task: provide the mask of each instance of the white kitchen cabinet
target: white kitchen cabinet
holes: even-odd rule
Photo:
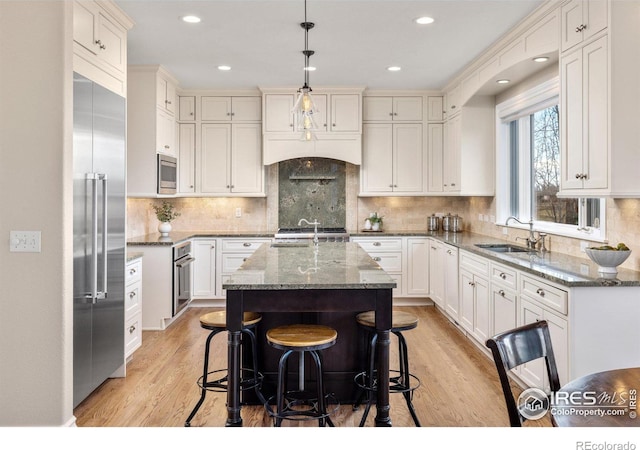
[[[444,151],[445,135],[444,124],[440,123],[427,123],[427,143],[428,165],[428,192],[442,192],[444,188],[443,174],[444,160]]]
[[[459,283],[459,253],[457,248],[446,243],[443,247],[444,287],[444,295],[445,311],[455,322],[459,322],[460,308]]]
[[[429,245],[429,286],[430,290],[429,297],[439,307],[444,310],[446,309],[445,300],[445,282],[444,243],[435,239],[431,239]]]
[[[224,124],[220,123],[203,123],[201,127],[201,142],[200,165],[198,172],[199,188],[197,192],[204,194],[264,194],[264,171],[262,163],[261,132],[261,125],[257,123]]]
[[[586,41],[599,32],[605,29],[608,23],[608,0],[571,0],[561,6],[561,50],[564,52],[581,43]]]
[[[461,106],[460,102],[461,96],[461,84],[457,83],[445,93],[444,99],[445,103],[446,119],[449,119],[461,111]]]
[[[490,335],[494,335],[515,328],[518,322],[517,318],[518,314],[517,306],[518,302],[518,297],[517,292],[506,287],[499,283],[491,282],[491,302],[492,324]]]
[[[161,153],[177,157],[175,107],[176,98],[175,90],[178,82],[162,66],[130,66],[128,73],[127,132],[127,183],[128,195],[132,197],[157,197],[157,154]]]
[[[181,122],[190,122],[196,120],[196,96],[179,96],[178,105],[179,108],[178,119]]]
[[[74,59],[73,63],[74,71],[123,96],[127,97],[127,31],[133,26],[133,22],[113,3],[89,1],[73,1],[73,19]]]
[[[361,98],[360,94],[341,94],[331,93],[329,96],[331,108],[330,111],[330,120],[327,121],[330,125],[330,131],[334,133],[360,133],[362,130],[361,105]]]
[[[195,159],[196,149],[195,145],[196,133],[196,124],[192,123],[180,123],[178,126],[178,150],[179,154],[178,177],[178,192],[182,194],[195,192]]]
[[[427,121],[432,122],[442,122],[444,119],[444,98],[441,96],[427,96]]]
[[[129,358],[142,345],[142,256],[127,261],[125,272],[125,297],[124,295],[125,308],[124,349],[125,359]]]
[[[363,137],[363,159],[361,169],[361,195],[414,195],[424,192],[424,160],[425,160],[422,131],[422,124],[404,123],[400,124],[382,123],[365,123]]]
[[[296,97],[292,94],[264,94],[264,124],[263,129],[265,133],[274,132],[280,133],[285,132],[295,132],[294,116],[292,111]]]
[[[220,297],[226,297],[226,290],[222,289],[222,284],[226,282],[229,277],[263,244],[270,245],[271,239],[265,238],[248,237],[246,238],[222,238],[218,240],[219,246],[219,257],[218,261],[220,266],[219,276],[217,278],[218,291]]]
[[[396,298],[406,296],[403,281],[403,274],[405,270],[404,262],[403,237],[391,237],[381,236],[372,238],[360,237],[352,237],[351,241],[359,244],[381,267],[386,272],[396,281],[397,285],[393,290],[393,297]]]
[[[193,239],[192,244],[192,249],[195,260],[192,265],[193,271],[192,299],[211,299],[216,297],[216,239]]]
[[[427,297],[430,291],[430,279],[429,275],[430,261],[430,242],[429,238],[412,237],[406,238],[407,260],[407,273],[406,294],[410,296]]]
[[[443,182],[442,191],[448,195],[491,196],[495,194],[495,140],[494,136],[495,124],[495,102],[493,97],[481,96],[473,96],[460,110],[455,116],[448,118],[444,125]]]
[[[483,343],[490,337],[490,297],[488,275],[489,277],[489,262],[485,259],[474,255],[465,251],[459,251],[460,265],[460,292],[461,298],[460,321],[462,325],[478,342]]]
[[[363,121],[408,121],[421,122],[423,119],[423,98],[419,96],[365,96],[363,99]]]
[[[262,119],[262,114],[261,97],[257,96],[201,96],[201,121],[226,122],[260,122]]]

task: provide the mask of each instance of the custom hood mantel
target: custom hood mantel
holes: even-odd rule
[[[328,158],[346,162],[357,165],[360,165],[362,161],[362,144],[360,135],[353,135],[348,137],[320,136],[314,141],[300,141],[297,135],[292,137],[284,136],[265,136],[263,150],[263,164],[267,165],[291,159],[300,158]]]

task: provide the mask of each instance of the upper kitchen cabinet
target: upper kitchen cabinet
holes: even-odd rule
[[[363,121],[423,121],[423,98],[420,96],[365,96],[363,99]]]
[[[176,93],[177,81],[170,73],[160,66],[130,66],[128,73],[127,155],[128,176],[128,195],[136,197],[157,197],[157,184],[156,175],[157,153],[178,157],[175,139],[176,133],[175,107],[177,99]]]
[[[587,41],[599,32],[603,30],[607,27],[608,19],[608,0],[571,0],[561,6],[561,19],[562,23],[561,42],[561,51],[566,51],[577,45]]]
[[[195,104],[196,96],[180,96],[178,102],[179,113],[178,114],[178,122],[191,122],[196,120],[196,108]]]
[[[446,118],[450,118],[460,112],[461,106],[461,88],[460,83],[456,84],[445,93],[445,104]]]
[[[609,18],[608,26],[592,37],[576,45],[569,51],[561,54],[560,125],[562,146],[560,196],[577,197],[606,197],[619,198],[640,196],[640,182],[637,175],[637,169],[640,165],[640,137],[637,120],[640,115],[640,63],[637,57],[637,48],[640,43],[640,30],[637,19],[640,15],[640,2],[607,2],[608,8],[603,14]],[[588,2],[591,8],[603,2]],[[570,23],[563,20],[563,27]],[[563,28],[563,35],[569,32]],[[593,9],[588,11],[591,18]]]
[[[444,119],[445,110],[444,112],[444,98],[441,96],[427,96],[427,121],[432,122],[442,122]]]
[[[116,4],[110,1],[73,1],[73,28],[74,48],[73,70],[123,97],[127,97],[127,31],[132,28],[133,22]]]
[[[261,97],[257,96],[246,97],[242,96],[201,96],[201,120],[215,122],[260,122],[262,119]]]
[[[304,141],[300,139],[302,131],[298,129],[293,110],[298,94],[292,88],[263,88],[263,163],[267,165],[289,159],[303,157],[324,157],[346,161],[353,164],[361,164],[362,126],[362,88],[315,88],[311,94],[317,110],[314,119],[317,127],[315,132],[316,140]]]

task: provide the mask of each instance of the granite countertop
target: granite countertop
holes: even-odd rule
[[[569,287],[612,286],[640,286],[640,272],[619,267],[617,274],[611,276],[598,273],[598,266],[586,257],[582,258],[555,252],[499,253],[477,247],[476,244],[507,243],[507,241],[497,238],[465,231],[456,233],[452,232],[416,230],[384,230],[380,232],[357,231],[349,231],[350,237],[384,237],[405,236],[432,237],[445,243],[545,279]],[[174,232],[167,238],[163,238],[157,233],[128,239],[127,244],[140,246],[153,245],[173,245],[194,238],[244,237],[261,238],[273,238],[275,231],[248,232],[220,231],[198,231]]]
[[[224,290],[277,290],[300,289],[390,289],[396,287],[396,283],[357,243],[349,242],[321,242],[317,247],[310,243],[305,244],[295,243],[273,243],[260,246],[223,285]]]
[[[127,263],[143,257],[143,253],[141,252],[127,252],[126,255],[126,261]]]

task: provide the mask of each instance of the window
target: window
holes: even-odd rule
[[[503,224],[508,216],[514,216],[525,222],[533,218],[536,230],[577,237],[588,237],[592,239],[604,238],[604,200],[593,198],[570,198],[558,197],[560,185],[560,135],[557,78],[504,102],[497,107],[498,127],[498,174],[508,174],[498,179],[498,218]]]

